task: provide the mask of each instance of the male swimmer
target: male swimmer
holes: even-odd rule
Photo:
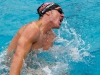
[[[56,36],[54,32],[51,30],[55,28],[55,29],[59,29],[59,28],[64,17],[64,14],[61,7],[56,3],[50,2],[46,2],[48,3],[43,3],[37,10],[37,11],[39,15],[39,20],[32,22],[31,23],[26,25],[21,28],[20,29],[16,35],[15,35],[10,44],[8,48],[7,54],[8,54],[12,51],[15,50],[15,53],[14,53],[10,69],[10,71],[9,75],[20,75],[21,70],[23,63],[25,57],[26,57],[30,50],[38,50],[39,48],[43,48],[43,50],[47,50],[52,46],[54,39]]]

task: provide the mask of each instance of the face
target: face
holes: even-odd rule
[[[52,23],[53,27],[54,28],[59,28],[61,24],[62,20],[63,22],[64,14],[61,8],[59,7],[58,7],[56,8],[51,11],[51,15],[50,19],[53,24]]]

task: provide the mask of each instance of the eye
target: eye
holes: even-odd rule
[[[62,9],[58,9],[58,11],[61,15],[63,13]]]

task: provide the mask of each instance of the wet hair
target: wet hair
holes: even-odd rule
[[[37,11],[39,15],[39,17],[42,17],[45,13],[58,7],[60,7],[57,3],[49,2],[48,3],[44,3],[40,6],[38,7]]]

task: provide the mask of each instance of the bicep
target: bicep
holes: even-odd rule
[[[26,56],[30,49],[32,45],[32,42],[33,44],[36,40],[37,36],[36,32],[37,33],[34,28],[34,32],[33,30],[33,28],[32,30],[29,26],[29,28],[27,27],[24,31],[20,37],[18,41],[16,52],[21,53],[22,53],[23,56],[23,53],[25,57]]]
[[[13,38],[10,43],[7,50],[7,54],[13,50],[15,50],[19,39],[23,31],[25,26],[23,26],[17,33]]]
[[[16,52],[19,56],[24,56],[25,57],[28,53],[31,47],[32,43],[32,42],[28,41],[30,40],[25,38],[25,37],[20,37],[20,39],[18,41]]]

